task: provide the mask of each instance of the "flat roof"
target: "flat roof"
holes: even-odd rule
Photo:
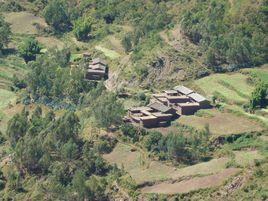
[[[190,99],[191,98],[197,102],[201,102],[206,100],[206,98],[201,95],[197,93],[191,93],[193,94],[189,94]]]
[[[178,93],[178,91],[174,90],[166,90],[164,91],[165,93],[174,94]]]
[[[140,117],[140,120],[145,120],[156,119],[158,118],[152,115],[149,116],[144,116]]]
[[[151,111],[153,110],[149,107],[145,106],[140,106],[142,107],[137,107],[129,108],[130,111],[143,111],[141,110],[146,111]]]
[[[106,66],[102,64],[98,63],[99,64],[96,64],[92,65],[94,64],[89,65],[89,68],[92,69],[98,69],[105,70],[106,68]]]
[[[106,61],[100,58],[94,58],[92,61],[93,66],[94,65],[100,63],[105,64],[103,65],[107,65]]]
[[[173,89],[177,91],[186,95],[188,95],[194,92],[193,91],[193,90],[190,89],[184,86],[175,86]]]
[[[167,106],[166,106],[163,104],[158,102],[154,102],[150,104],[149,103],[148,107],[152,108],[161,112],[166,112],[170,110],[171,108]]]
[[[158,98],[162,97],[160,98],[166,97],[166,94],[164,93],[159,93],[155,94],[152,94],[153,97],[160,97]]]
[[[88,69],[87,71],[88,73],[92,73],[105,74],[105,71],[101,70]]]
[[[168,96],[165,98],[170,99],[188,99],[190,98],[184,95],[180,95],[182,96]]]
[[[170,114],[167,114],[159,112],[154,112],[156,113],[150,113],[154,116],[159,117],[169,117],[170,115],[170,117],[174,115]]]
[[[184,107],[191,106],[199,106],[199,103],[188,102],[186,103],[179,103],[176,105]]]

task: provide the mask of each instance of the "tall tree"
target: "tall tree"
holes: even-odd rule
[[[10,27],[8,23],[6,23],[2,15],[0,13],[0,51],[7,45],[10,39],[11,33]]]
[[[52,26],[55,30],[57,32],[62,32],[67,30],[71,27],[71,23],[69,18],[68,9],[68,5],[64,2],[66,1],[58,0],[53,0],[49,2],[49,4],[45,7],[44,12],[44,17],[47,23]]]

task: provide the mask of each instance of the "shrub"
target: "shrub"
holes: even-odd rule
[[[27,62],[31,61],[36,59],[36,55],[39,54],[40,54],[41,48],[41,47],[36,39],[32,38],[26,38],[19,46],[19,52],[20,54],[24,59]]]

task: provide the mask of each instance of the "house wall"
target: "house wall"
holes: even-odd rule
[[[201,108],[198,106],[179,106],[178,105],[177,110],[180,115],[192,115],[199,109]]]

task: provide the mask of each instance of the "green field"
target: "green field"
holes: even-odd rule
[[[210,97],[216,93],[220,94],[225,98],[228,103],[243,103],[247,102],[252,92],[254,87],[253,86],[248,84],[247,82],[248,76],[244,75],[240,73],[233,73],[231,74],[215,74],[195,81],[194,85],[198,88],[203,92],[204,92],[207,97]]]

